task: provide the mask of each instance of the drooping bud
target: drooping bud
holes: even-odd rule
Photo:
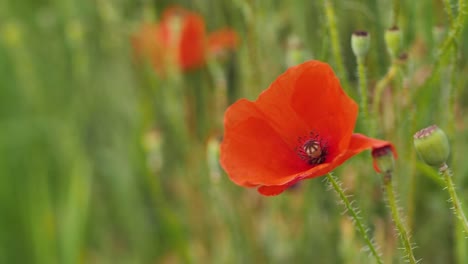
[[[400,29],[396,26],[394,26],[386,30],[384,38],[386,43],[387,49],[389,53],[392,58],[396,58],[400,53],[401,46],[402,42],[402,33]]]
[[[373,162],[374,168],[377,172],[387,174],[393,172],[394,166],[394,154],[392,150],[391,146],[384,146],[384,147],[373,149],[372,152]]]
[[[432,125],[417,132],[414,136],[414,145],[417,152],[420,157],[423,161],[429,165],[434,166],[441,166],[445,164],[448,158],[450,151],[450,146],[446,135],[443,130],[436,126],[437,125]]]
[[[364,31],[356,31],[352,34],[351,39],[351,44],[352,50],[355,56],[359,58],[364,58],[367,54],[369,50],[370,44],[370,35],[368,32]]]

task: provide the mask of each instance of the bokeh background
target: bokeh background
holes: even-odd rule
[[[417,130],[435,123],[446,131],[452,144],[450,162],[461,200],[468,201],[467,125],[467,61],[466,0],[402,0],[326,0],[308,1],[232,0],[141,1],[119,0],[0,0],[0,263],[374,263],[336,196],[320,178],[308,180],[279,196],[263,197],[253,189],[245,189],[232,183],[218,164],[218,149],[222,134],[223,113],[227,106],[242,96],[252,100],[289,66],[310,59],[319,59],[332,65],[349,95],[359,102],[356,61],[349,44],[352,32],[359,29],[371,32],[371,48],[366,60],[370,95],[383,79],[385,88],[382,102],[378,107],[378,137],[394,142],[399,153],[393,178],[400,205],[415,244],[414,254],[425,263],[468,263],[466,235],[454,219],[437,171],[419,162],[412,145],[412,136]],[[175,3],[204,17],[208,32],[227,27],[237,31],[240,42],[235,50],[210,60],[200,68],[178,74],[177,78],[163,78],[151,66],[135,59],[131,38],[144,22],[156,22],[165,8]],[[334,172],[361,210],[361,217],[380,248],[385,263],[403,263],[404,259],[382,191],[382,176],[373,171],[370,153],[366,151],[348,161]],[[391,60],[384,39],[385,30],[394,25],[400,27],[403,41],[400,60]],[[454,33],[454,42],[441,54],[441,44]],[[366,123],[359,120],[355,131],[367,133]]]

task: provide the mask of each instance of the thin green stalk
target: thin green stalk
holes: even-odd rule
[[[363,116],[365,121],[368,121],[368,98],[367,89],[368,91],[367,84],[367,78],[366,69],[365,65],[364,58],[358,55],[357,60],[358,68],[359,88],[361,100],[360,101],[360,105]]]
[[[34,62],[34,58],[31,53],[31,49],[28,46],[27,32],[21,22],[13,21],[6,21],[0,28],[0,44],[5,44],[7,52],[13,62],[18,88],[26,104],[32,109],[31,112],[37,112],[37,109],[43,107],[42,102],[43,97],[40,91],[40,83]]]
[[[446,11],[449,23],[451,25],[453,24],[454,18],[453,11],[451,5],[451,0],[443,0],[443,3],[445,11]]]
[[[377,84],[374,93],[374,97],[373,108],[372,110],[375,115],[378,111],[379,106],[381,102],[381,98],[384,90],[387,86],[395,77],[398,71],[399,66],[395,63],[393,63],[385,75],[381,80],[379,80]]]
[[[436,61],[445,55],[453,43],[454,44],[459,39],[460,35],[465,23],[466,18],[468,11],[468,6],[466,2],[466,0],[459,0],[458,3],[458,13],[456,18],[451,25],[451,28],[446,38],[442,43],[438,51]]]
[[[348,92],[347,82],[347,78],[342,55],[340,47],[340,44],[337,24],[335,11],[333,5],[330,0],[324,0],[324,7],[330,33],[332,53],[333,53],[338,75],[342,81],[344,89]]]
[[[444,178],[446,185],[446,187],[449,193],[450,197],[450,202],[451,202],[453,206],[452,208],[454,213],[457,217],[462,225],[464,230],[467,235],[468,233],[468,221],[463,211],[461,203],[456,193],[454,184],[452,180],[452,173],[450,169],[447,164],[443,164],[439,170],[440,173]]]
[[[374,92],[372,107],[371,111],[372,119],[370,135],[376,135],[377,123],[377,122],[379,115],[379,107],[381,103],[381,101],[382,95],[384,90],[387,86],[395,77],[398,71],[399,67],[397,63],[393,62],[384,77],[377,82]]]
[[[416,264],[417,262],[413,252],[408,232],[407,231],[400,216],[399,210],[397,204],[393,188],[392,181],[392,173],[387,173],[384,177],[385,192],[386,192],[388,204],[391,210],[392,217],[397,229],[399,236],[404,247],[405,252],[406,252],[409,263]]]
[[[369,237],[366,230],[367,230],[364,225],[361,221],[357,211],[352,205],[344,191],[341,187],[341,185],[335,177],[330,173],[325,176],[326,177],[330,185],[336,192],[343,203],[346,209],[352,217],[354,224],[356,228],[360,233],[372,254],[376,258],[377,263],[382,264],[383,262],[380,255],[377,250],[374,244]]]
[[[437,73],[441,69],[444,64],[443,59],[446,54],[450,52],[452,46],[455,47],[455,54],[458,49],[457,40],[459,40],[462,31],[465,24],[467,13],[468,15],[468,5],[465,0],[458,0],[458,14],[451,24],[450,29],[447,35],[438,48],[434,60],[434,66],[432,71],[432,75],[420,86],[422,87],[426,87],[432,84],[438,75]]]
[[[393,8],[392,25],[396,26],[398,21],[398,18],[400,10],[400,0],[393,0]]]

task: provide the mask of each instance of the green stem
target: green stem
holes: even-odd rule
[[[393,0],[393,15],[392,20],[393,26],[397,26],[398,19],[400,8],[400,0]]]
[[[376,135],[376,132],[379,114],[379,109],[381,102],[382,95],[384,90],[387,86],[395,77],[398,72],[399,67],[397,63],[393,62],[384,77],[377,82],[374,92],[372,107],[371,111],[372,119],[372,125],[370,135],[372,136]]]
[[[383,93],[384,90],[387,86],[395,77],[398,71],[399,66],[395,63],[393,63],[389,69],[384,77],[380,80],[378,82],[375,89],[374,94],[374,98],[373,108],[372,110],[374,114],[377,114],[379,106],[381,102],[381,97]]]
[[[342,56],[340,46],[339,36],[337,28],[336,16],[335,11],[333,5],[330,0],[324,0],[324,7],[330,33],[332,51],[337,69],[337,72],[344,87],[346,92],[348,92],[346,73]]]
[[[364,225],[361,221],[357,211],[352,205],[344,191],[341,187],[341,185],[335,177],[330,173],[326,175],[328,181],[330,185],[336,192],[343,203],[346,209],[349,213],[353,219],[354,224],[357,229],[360,233],[370,250],[372,255],[376,258],[377,263],[382,264],[382,260],[376,248],[369,237],[367,233],[366,229]]]
[[[448,52],[450,52],[452,45],[455,47],[454,53],[457,49],[457,41],[460,37],[461,32],[463,29],[468,11],[468,5],[465,0],[458,0],[458,14],[456,18],[451,22],[450,29],[445,39],[441,43],[436,53],[434,60],[434,65],[431,76],[428,78],[426,80],[421,87],[426,87],[432,84],[437,77],[443,63],[443,59]]]
[[[447,165],[448,164],[443,164],[439,170],[440,174],[443,175],[446,185],[446,187],[449,193],[451,199],[449,200],[452,202],[454,214],[456,215],[463,227],[466,234],[468,234],[468,222],[464,213],[462,207],[461,203],[456,193],[454,184],[452,180],[452,173],[450,169]]]
[[[451,25],[453,24],[454,18],[452,9],[451,4],[451,0],[443,0],[444,8],[447,14],[449,23]]]
[[[465,23],[466,18],[468,11],[468,5],[466,4],[466,0],[459,0],[458,3],[458,14],[456,18],[452,24],[451,23],[451,28],[446,38],[442,43],[440,47],[438,52],[436,61],[446,54],[452,44],[456,43],[456,41],[460,36],[462,30]]]
[[[364,120],[367,121],[368,119],[368,98],[367,89],[368,91],[367,84],[367,80],[366,69],[364,61],[364,58],[360,56],[357,57],[358,70],[359,86],[361,101],[360,100],[361,105],[360,105],[362,113],[363,113]]]
[[[416,264],[417,262],[414,256],[410,240],[409,235],[401,219],[398,208],[394,192],[391,178],[392,178],[391,173],[387,173],[384,177],[385,193],[386,191],[388,203],[391,210],[392,217],[397,229],[399,236],[404,247],[405,252],[406,252],[409,263]]]

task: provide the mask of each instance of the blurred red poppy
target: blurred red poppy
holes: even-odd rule
[[[336,76],[328,64],[317,61],[310,61],[290,68],[276,79],[254,102],[242,99],[230,106],[225,113],[224,124],[225,128],[224,137],[221,147],[221,165],[234,183],[246,187],[259,187],[258,191],[264,195],[277,195],[299,181],[324,175],[334,169],[353,156],[367,149],[390,147],[396,155],[393,145],[389,142],[371,138],[353,132],[358,112],[358,105],[344,93]]]
[[[166,9],[161,16],[161,22],[154,24],[143,24],[140,29],[132,38],[132,43],[135,51],[138,58],[150,58],[153,65],[157,72],[163,72],[168,66],[173,65],[183,70],[188,70],[200,67],[204,65],[208,57],[222,52],[226,50],[231,50],[236,48],[238,44],[238,38],[236,32],[230,29],[224,29],[207,35],[205,29],[205,23],[202,17],[195,13],[184,9],[178,6],[173,6]]]

